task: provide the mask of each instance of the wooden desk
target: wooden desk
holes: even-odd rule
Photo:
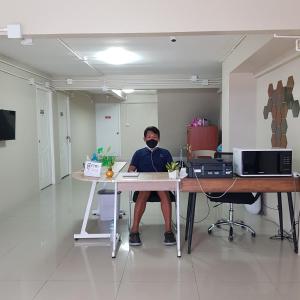
[[[211,192],[223,192],[227,191],[231,193],[238,192],[254,192],[277,193],[278,201],[278,207],[281,237],[283,240],[282,202],[281,195],[282,191],[287,193],[292,233],[295,253],[298,253],[298,243],[296,234],[294,212],[292,197],[292,192],[300,192],[300,179],[291,177],[257,177],[253,178],[237,177],[235,178],[216,178],[206,179],[185,178],[181,180],[180,189],[183,192],[189,192],[189,209],[187,219],[188,247],[188,253],[192,252],[191,251],[192,233],[193,229],[195,205],[196,199],[196,193]]]

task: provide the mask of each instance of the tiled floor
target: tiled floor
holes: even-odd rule
[[[247,213],[240,205],[237,214],[255,228],[258,236],[253,240],[249,234],[241,229],[235,230],[235,240],[229,243],[226,230],[217,230],[211,235],[207,234],[208,225],[226,212],[227,207],[211,208],[208,218],[201,222],[195,224],[192,254],[188,256],[185,243],[181,258],[176,257],[176,247],[167,247],[162,244],[163,234],[162,218],[159,204],[148,204],[141,229],[143,243],[142,247],[128,248],[127,215],[120,222],[120,231],[122,235],[122,242],[116,259],[111,259],[111,250],[109,241],[81,241],[74,243],[73,234],[80,231],[81,222],[90,186],[86,183],[78,182],[66,178],[60,184],[44,189],[36,199],[28,200],[10,212],[0,215],[0,299],[6,300],[15,299],[55,300],[98,299],[167,299],[244,299],[298,299],[300,295],[300,256],[294,254],[291,244],[287,241],[273,241],[268,238],[277,232],[276,226],[265,218]],[[205,199],[197,203],[196,219],[200,220],[207,215],[208,208]],[[107,225],[93,217],[89,223],[90,230],[95,231],[100,227]],[[185,216],[187,194],[181,194],[181,216]],[[121,203],[124,209],[127,210],[128,196],[123,192]]]

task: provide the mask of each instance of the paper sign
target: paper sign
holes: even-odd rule
[[[86,161],[85,164],[84,174],[85,176],[96,177],[100,177],[101,171],[101,165],[103,164],[91,161]]]

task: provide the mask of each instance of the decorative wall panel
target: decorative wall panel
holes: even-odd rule
[[[268,90],[268,94],[269,98],[266,106],[264,106],[263,113],[264,119],[268,119],[269,114],[271,113],[272,119],[271,127],[272,135],[271,139],[272,147],[276,147],[287,148],[287,139],[286,135],[288,127],[286,117],[287,119],[288,110],[292,110],[293,117],[298,117],[300,109],[299,102],[298,100],[294,100],[293,93],[294,81],[293,76],[289,76],[286,87],[283,86],[282,81],[278,81],[276,89],[273,88],[273,84],[269,84]]]

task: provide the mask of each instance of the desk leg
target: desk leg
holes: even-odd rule
[[[283,224],[282,207],[282,201],[281,192],[279,192],[277,193],[278,201],[278,212],[279,216],[280,232],[280,237],[282,241],[284,239],[283,232]]]
[[[181,257],[181,249],[180,230],[180,209],[179,192],[179,182],[177,182],[176,187],[176,212],[177,222],[176,220],[177,226],[177,257]]]
[[[188,198],[187,212],[186,216],[186,220],[185,235],[185,241],[187,240],[188,234],[188,229],[190,224],[189,223],[190,218],[191,204],[192,193],[189,193]]]
[[[192,193],[191,202],[191,209],[189,219],[188,237],[188,254],[192,253],[191,252],[192,234],[193,234],[194,216],[195,212],[196,196],[197,195],[196,193]]]
[[[117,182],[115,182],[114,187],[114,217],[113,222],[112,239],[112,258],[115,258],[116,256],[116,249],[117,229],[116,231],[117,225],[118,214],[117,209],[117,200],[118,192],[117,187],[118,189]]]
[[[86,233],[86,228],[92,203],[96,187],[97,183],[96,181],[93,181],[92,184],[89,196],[88,202],[86,208],[84,217],[82,225],[80,234],[74,234],[74,237],[75,239],[82,238],[86,235],[88,235],[87,231]]]
[[[101,234],[90,234],[86,232],[87,223],[88,221],[94,196],[97,183],[97,181],[93,181],[92,184],[85,212],[82,225],[80,234],[74,234],[74,238],[75,240],[80,239],[106,238],[110,238],[110,234],[105,233]]]
[[[298,243],[296,234],[295,221],[294,210],[292,198],[291,192],[288,192],[287,194],[288,198],[288,202],[290,215],[290,219],[292,232],[294,247],[294,252],[297,253],[298,253]]]

